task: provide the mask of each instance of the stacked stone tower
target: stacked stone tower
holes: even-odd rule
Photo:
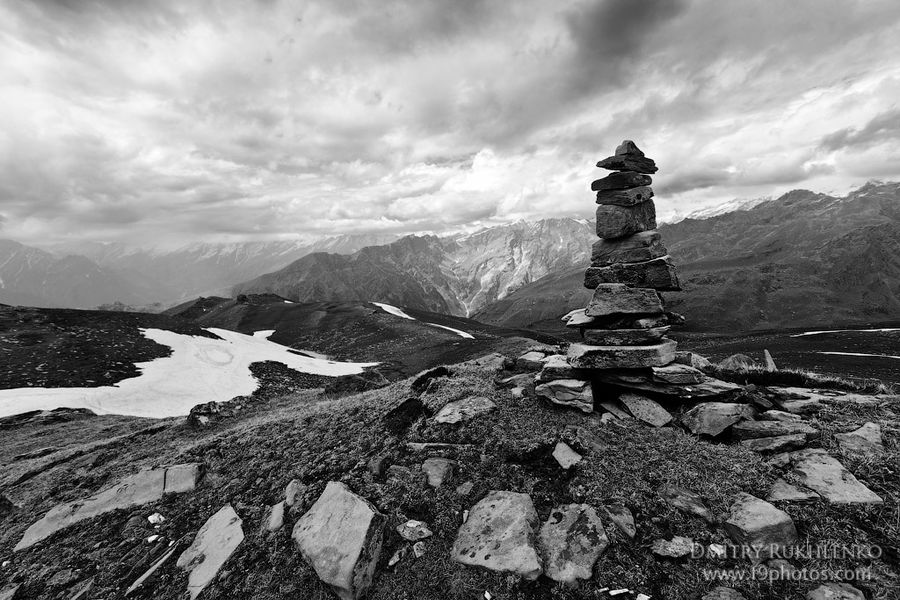
[[[600,240],[593,245],[591,266],[585,272],[585,286],[595,291],[586,310],[571,315],[568,325],[580,328],[586,344],[572,344],[568,356],[570,366],[583,369],[628,369],[665,366],[675,361],[676,343],[665,336],[676,316],[666,312],[659,291],[680,291],[677,275],[656,227],[656,215],[650,174],[657,172],[657,166],[629,139],[619,145],[614,155],[598,162],[597,166],[615,172],[593,182],[591,187],[597,194],[596,232]]]

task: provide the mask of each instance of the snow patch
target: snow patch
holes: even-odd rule
[[[395,316],[410,320],[418,320],[405,313],[402,309],[386,304],[378,302],[370,302],[373,304],[381,308],[386,312]],[[426,325],[443,329],[450,331],[466,339],[475,339],[473,335],[463,331],[446,326],[433,323],[421,322]]]
[[[792,338],[817,335],[830,333],[845,332],[893,332],[900,331],[900,328],[883,328],[879,329],[846,329],[832,330],[812,331],[791,335]]]
[[[817,354],[832,355],[852,356],[863,357],[872,357],[883,358],[900,359],[900,356],[899,356],[865,353],[841,352],[833,351],[821,351]]]
[[[258,338],[267,339],[274,334],[276,330],[261,330],[253,332],[253,337]]]
[[[266,361],[280,362],[299,372],[333,377],[361,373],[364,368],[379,363],[344,363],[298,354],[290,348],[268,341],[262,334],[252,336],[217,328],[207,329],[221,339],[184,335],[161,329],[141,329],[143,335],[153,341],[173,348],[170,356],[136,364],[141,373],[138,377],[126,379],[112,386],[92,388],[24,388],[0,390],[0,417],[35,410],[50,410],[61,407],[90,409],[98,414],[116,414],[155,418],[185,415],[197,404],[212,401],[227,401],[237,396],[252,394],[259,387],[249,368],[252,363]]]

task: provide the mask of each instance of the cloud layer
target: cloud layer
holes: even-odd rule
[[[900,54],[900,4],[890,1],[827,2],[799,0],[773,8],[764,0],[735,3],[712,0],[601,0],[573,3],[401,0],[177,2],[48,0],[0,5],[0,89],[5,105],[0,115],[0,235],[34,243],[74,239],[119,240],[140,243],[270,238],[355,232],[438,232],[527,218],[592,215],[591,180],[603,174],[592,166],[625,138],[634,139],[661,166],[655,182],[659,213],[666,218],[738,197],[772,195],[797,187],[841,192],[870,178],[900,179]]]

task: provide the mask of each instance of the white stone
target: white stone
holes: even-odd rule
[[[567,444],[564,442],[558,441],[554,449],[552,455],[559,465],[566,470],[582,461],[582,456],[576,452]]]
[[[244,539],[242,528],[242,521],[229,504],[210,517],[198,532],[191,546],[182,553],[177,561],[177,566],[188,572],[188,590],[191,600],[195,599],[215,577],[221,568]]]

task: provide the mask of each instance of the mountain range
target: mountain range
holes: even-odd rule
[[[87,243],[59,245],[40,250],[11,242],[0,243],[0,303],[90,308],[115,299],[126,304],[174,303],[199,296],[274,293],[297,302],[340,301],[380,301],[408,308],[473,318],[496,326],[558,330],[560,314],[585,305],[589,292],[581,284],[595,237],[592,221],[561,218],[501,225],[469,234],[442,236],[338,236],[315,242],[251,242],[228,244],[193,244],[174,250],[134,250],[118,244]],[[688,316],[688,328],[710,331],[736,331],[797,326],[869,323],[896,320],[900,305],[900,184],[871,182],[843,197],[796,189],[776,199],[733,202],[730,211],[712,210],[658,228],[680,273],[684,292],[666,295],[670,308]]]

